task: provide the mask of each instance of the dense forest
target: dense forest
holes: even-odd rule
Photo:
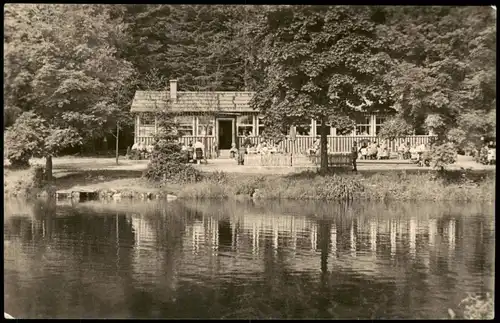
[[[484,135],[495,136],[496,118],[496,11],[488,6],[311,6],[153,5],[7,4],[4,8],[4,130],[17,122],[27,129],[35,123],[39,131],[6,135],[6,144],[13,146],[32,143],[30,155],[53,155],[68,146],[82,146],[116,133],[117,121],[131,137],[131,117],[128,112],[134,92],[139,89],[166,89],[168,79],[179,78],[180,90],[257,91],[252,104],[264,114],[270,133],[313,116],[326,124],[347,125],[357,112],[355,108],[368,100],[375,103],[368,108],[394,107],[400,120],[432,129],[443,140],[453,141],[458,145],[468,145]],[[162,82],[151,83],[148,78],[152,70],[163,75]]]

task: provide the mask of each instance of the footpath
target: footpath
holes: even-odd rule
[[[67,157],[58,157],[53,159],[53,168],[55,177],[59,177],[78,172],[85,171],[107,170],[112,171],[133,171],[140,172],[146,169],[148,161],[144,160],[141,161],[133,160],[120,159],[117,166],[115,158],[89,158]],[[307,167],[267,166],[253,166],[237,165],[236,161],[232,159],[212,159],[206,164],[194,165],[195,168],[205,172],[217,172],[259,174],[284,174],[300,172],[308,170],[314,171],[318,168],[314,166]],[[420,167],[414,164],[404,160],[358,160],[357,167],[359,172],[368,171],[414,170],[429,170],[429,167]],[[466,156],[458,156],[458,162],[448,167],[450,169],[492,170],[496,170],[496,165],[483,165],[474,161],[472,157]],[[32,159],[32,164],[44,165],[44,159]],[[9,165],[4,159],[4,166]]]

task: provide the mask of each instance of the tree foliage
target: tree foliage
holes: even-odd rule
[[[391,140],[399,138],[403,138],[407,136],[412,134],[414,128],[403,119],[399,117],[392,117],[384,122],[382,126],[378,135],[381,138]]]
[[[422,7],[406,6],[404,7],[388,7],[381,10],[387,22],[379,28],[379,33],[388,36],[386,46],[393,60],[393,66],[386,75],[387,79],[392,85],[395,99],[401,115],[412,124],[420,124],[436,133],[442,142],[446,140],[450,131],[453,138],[462,133],[461,146],[483,135],[493,135],[496,124],[494,116],[496,103],[496,16],[489,7],[446,7],[434,6]]]
[[[393,105],[399,117],[414,127],[431,130],[443,141],[450,141],[461,147],[473,144],[482,136],[496,136],[496,12],[489,7],[439,6],[303,6],[151,5],[140,4],[128,5],[7,4],[5,8],[4,37],[4,129],[14,124],[16,118],[31,110],[43,121],[54,135],[51,140],[62,142],[58,147],[66,146],[65,139],[78,137],[61,135],[63,130],[74,131],[87,142],[114,130],[117,122],[131,124],[130,103],[136,89],[150,89],[165,90],[169,79],[177,78],[183,90],[202,91],[240,91],[244,89],[258,91],[251,104],[265,115],[266,136],[279,137],[292,125],[299,125],[313,118],[336,127],[338,135],[350,132],[361,110],[382,111]],[[385,127],[389,133],[405,133],[405,127],[389,130],[390,123]],[[153,68],[162,79],[151,79],[149,73]],[[326,151],[326,133],[322,134],[322,153]]]
[[[265,77],[261,83],[251,104],[267,117],[266,128],[282,128],[286,125],[298,125],[306,123],[312,118],[326,123],[335,122],[361,113],[359,107],[368,106],[367,102],[386,103],[389,97],[389,89],[382,76],[388,66],[386,62],[388,58],[376,33],[377,22],[374,18],[372,9],[364,6],[277,6],[262,13],[257,34],[261,49],[256,57],[256,61]],[[322,132],[322,155],[326,153],[326,131]],[[371,109],[381,106],[376,104]]]
[[[6,6],[6,27],[4,59],[5,63],[4,78],[5,82],[4,95],[6,106],[15,107],[23,111],[33,111],[55,128],[76,128],[80,135],[88,140],[104,133],[107,129],[115,127],[116,120],[121,117],[127,118],[130,98],[129,82],[133,72],[130,63],[118,57],[116,48],[123,38],[123,24],[110,18],[110,7],[104,5],[27,4],[10,4]]]
[[[215,85],[219,90],[234,91],[241,90],[244,86],[244,80],[245,58],[242,45],[242,24],[244,11],[243,6],[211,5],[127,5],[125,11],[125,20],[128,24],[129,43],[124,49],[125,54],[134,64],[139,71],[146,71],[153,67],[158,69],[163,74],[179,80],[185,90],[197,90],[201,81],[205,84]]]
[[[25,167],[29,166],[29,161],[31,157],[44,157],[55,154],[62,149],[69,146],[73,146],[81,143],[82,139],[78,132],[75,128],[54,128],[43,118],[32,112],[24,112],[5,133],[5,145],[7,148],[7,157],[13,167]]]

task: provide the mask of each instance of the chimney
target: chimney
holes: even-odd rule
[[[177,80],[170,80],[170,99],[173,100],[177,100]]]

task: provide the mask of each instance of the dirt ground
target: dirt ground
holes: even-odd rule
[[[53,159],[54,177],[60,177],[82,171],[95,171],[99,170],[120,171],[132,171],[139,172],[145,170],[147,166],[147,161],[120,160],[117,166],[115,158],[89,158],[67,157],[59,157]],[[232,159],[216,159],[212,160],[208,160],[208,164],[195,165],[195,167],[202,171],[209,172],[220,171],[234,173],[265,174],[285,174],[304,171],[305,170],[315,170],[315,166],[309,167],[275,167],[253,166],[243,166],[237,165],[236,161]],[[406,161],[390,160],[377,161],[367,160],[358,160],[358,171],[368,171],[413,170],[421,170],[426,169],[410,163]],[[482,165],[475,162],[472,157],[464,156],[459,156],[457,163],[448,167],[451,169],[469,168],[473,170],[494,170],[497,168],[493,165]],[[44,160],[40,159],[32,159],[32,164],[44,165]],[[4,166],[8,165],[5,161],[4,159]]]

